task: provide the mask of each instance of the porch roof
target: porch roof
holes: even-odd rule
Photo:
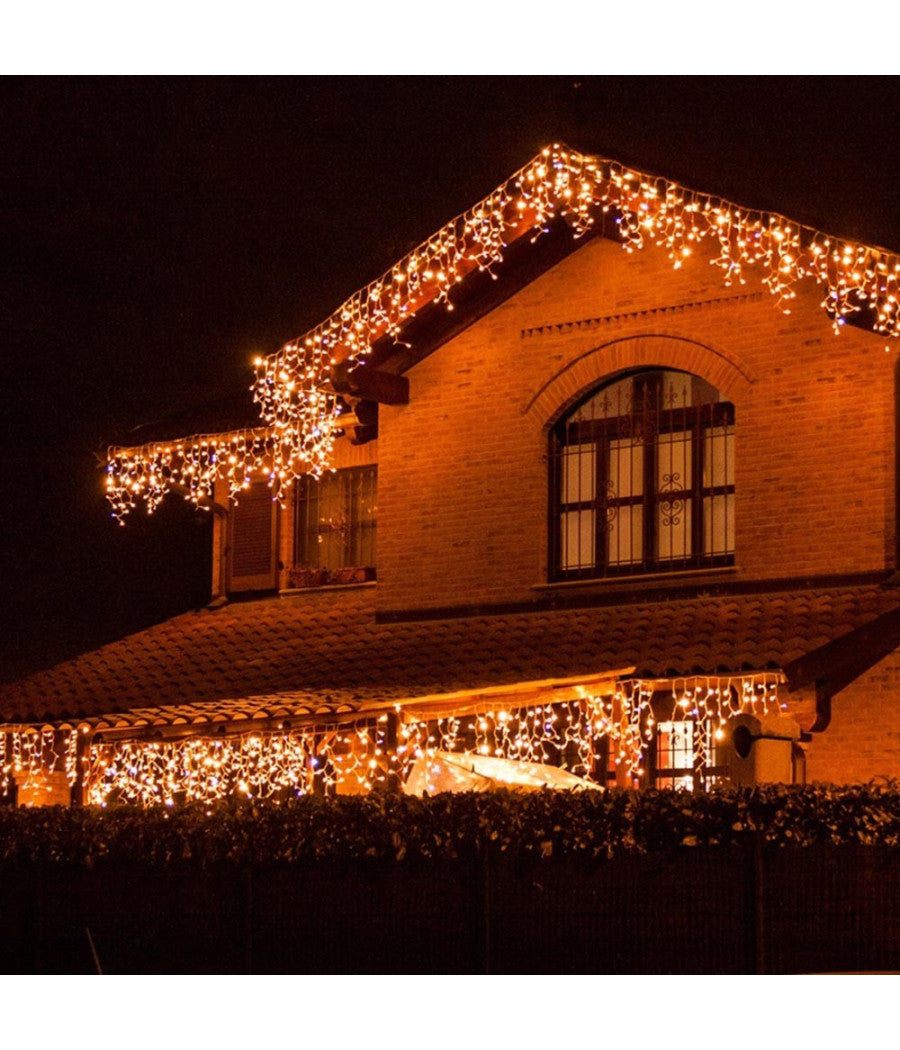
[[[779,669],[900,607],[900,587],[875,584],[695,596],[655,603],[635,594],[624,604],[492,613],[385,623],[375,617],[375,587],[331,590],[238,603],[187,613],[23,680],[0,686],[0,723],[61,722],[164,707],[241,701],[242,708],[346,711],[412,697],[603,673],[615,668],[633,667],[637,676],[657,678]]]

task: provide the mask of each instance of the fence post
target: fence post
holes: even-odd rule
[[[747,947],[746,969],[748,973],[762,974],[766,973],[765,964],[765,923],[764,894],[765,890],[763,840],[762,832],[756,831],[753,836],[752,840],[745,848],[745,881],[744,890],[745,940]]]
[[[253,893],[253,869],[250,865],[246,870],[245,885],[245,959],[246,973],[251,976],[254,972],[253,963],[254,932],[253,923],[253,910],[254,906]]]
[[[33,901],[32,944],[32,973],[37,974],[43,973],[43,956],[41,943],[43,934],[44,862],[39,861],[35,867],[34,872],[32,901]]]
[[[472,926],[474,951],[473,973],[491,974],[492,962],[492,934],[490,913],[491,909],[491,876],[489,850],[485,843],[477,846],[472,875]]]

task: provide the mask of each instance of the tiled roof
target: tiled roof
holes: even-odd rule
[[[375,587],[328,591],[239,603],[188,613],[25,679],[0,687],[0,722],[53,721],[147,708],[290,693],[341,705],[587,674],[634,665],[637,673],[649,677],[776,668],[900,606],[900,588],[874,585],[811,590],[689,598],[667,602],[509,613],[396,623],[375,623]]]
[[[356,712],[359,708],[359,700],[351,695],[342,696],[339,690],[322,691],[287,691],[274,694],[241,698],[159,705],[151,707],[138,707],[123,711],[90,716],[85,719],[96,729],[128,729],[158,726],[217,726],[227,722],[270,721],[301,718],[305,721]],[[64,721],[60,725],[71,724]]]

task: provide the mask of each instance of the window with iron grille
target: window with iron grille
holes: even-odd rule
[[[558,580],[660,572],[734,564],[734,409],[709,383],[689,373],[656,369],[632,373],[598,389],[557,424],[551,437],[551,576]]]
[[[302,569],[325,570],[339,570],[353,568],[369,568],[374,576],[377,508],[377,468],[372,466],[335,471],[317,479],[307,476],[298,480],[295,503],[295,566]]]

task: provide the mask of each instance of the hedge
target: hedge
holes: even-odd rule
[[[641,792],[618,790],[573,794],[548,791],[524,794],[507,791],[420,799],[386,794],[328,799],[303,798],[280,803],[240,802],[176,807],[171,809],[85,808],[0,809],[0,864],[61,863],[91,866],[103,861],[162,865],[182,861],[210,865],[224,862],[247,866],[282,862],[353,861],[367,858],[402,861],[465,857],[484,850],[540,860],[563,857],[607,858],[623,851],[646,853],[693,847],[734,847],[753,839],[771,847],[830,845],[900,846],[900,783],[841,786],[792,787],[773,785],[747,790],[723,789],[701,794],[649,790]]]

